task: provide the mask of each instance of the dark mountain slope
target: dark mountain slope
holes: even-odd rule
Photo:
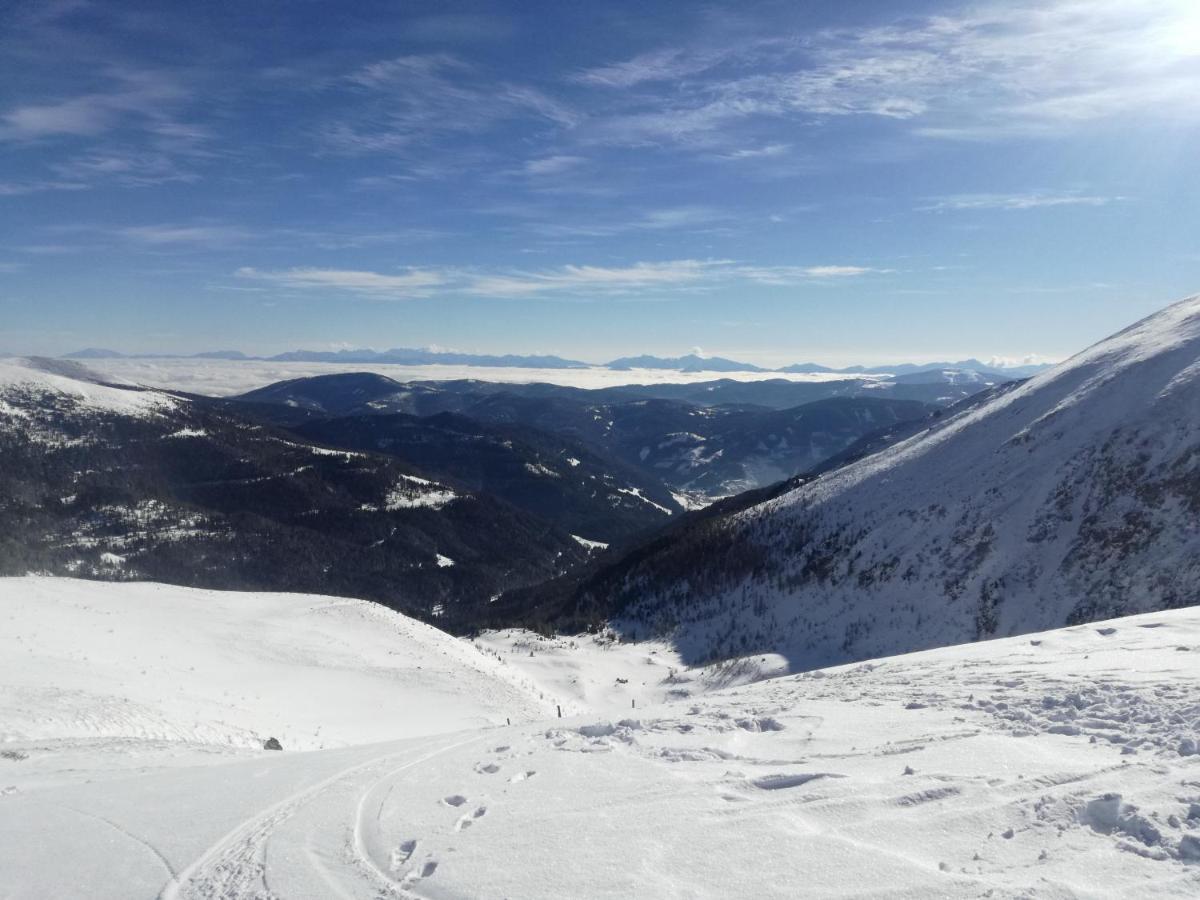
[[[320,420],[296,427],[297,434],[326,445],[392,454],[441,480],[493,495],[591,541],[610,542],[627,539],[660,526],[673,514],[683,511],[666,488],[638,470],[597,453],[583,444],[522,425],[490,425],[449,413],[426,417],[391,414]]]
[[[433,483],[390,456],[333,451],[196,401],[163,393],[101,385],[19,364],[0,364],[0,573],[15,574],[32,571],[118,579],[137,578],[208,587],[316,592],[369,598],[452,627],[469,627],[491,597],[506,589],[552,577],[585,560],[587,552],[565,532],[489,496]]]

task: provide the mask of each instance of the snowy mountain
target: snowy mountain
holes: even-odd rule
[[[615,370],[646,369],[662,369],[686,372],[761,372],[766,370],[755,365],[719,357],[702,357],[696,354],[689,354],[681,357],[665,358],[648,355],[621,358],[608,362],[604,367]]]
[[[440,467],[439,462],[457,458],[471,468],[497,439],[510,444],[506,456],[525,455],[523,463],[535,467],[564,456],[593,461],[601,472],[575,466],[568,481],[511,484],[500,495],[521,506],[527,498],[541,515],[549,515],[547,490],[577,481],[600,503],[586,504],[560,496],[563,506],[605,521],[636,498],[647,498],[661,514],[764,486],[812,468],[877,428],[926,417],[934,408],[916,401],[891,398],[890,393],[825,399],[783,410],[754,406],[710,405],[667,399],[640,399],[642,391],[592,391],[546,385],[514,386],[467,382],[403,384],[373,373],[350,373],[284,381],[233,398],[254,407],[253,414],[295,427],[299,433],[336,446],[390,451],[439,477],[464,477],[463,466]],[[370,419],[402,413],[425,413],[390,419],[396,435],[372,434],[386,427]],[[594,492],[595,477],[624,490],[625,502],[608,491]],[[472,444],[449,447],[446,426]],[[599,536],[605,532],[573,520],[568,526]],[[438,423],[429,415],[446,416],[451,409],[456,418]],[[964,392],[986,388],[984,383],[967,382]],[[488,490],[477,475],[466,482]],[[531,445],[541,446],[540,455],[530,453]],[[335,421],[315,421],[332,415]]]
[[[584,368],[588,364],[552,355],[476,354],[437,350],[410,348],[393,348],[385,351],[376,351],[367,349],[328,351],[296,350],[266,358],[275,361],[351,363],[372,363],[406,365],[458,365],[490,367],[553,368]]]
[[[689,659],[701,659],[777,651],[802,668],[1197,603],[1200,591],[1200,297],[1176,304],[1033,379],[934,420],[918,433],[754,507],[685,528],[633,555],[592,582],[576,600],[583,619],[614,615],[627,632],[669,634]]]
[[[545,638],[522,632],[488,633],[473,643],[458,641],[375,605],[342,599],[24,578],[0,583],[0,870],[9,900],[166,898],[589,897],[794,898],[1195,897],[1200,889],[1200,788],[1197,783],[1195,683],[1200,671],[1200,612],[1190,608],[746,683],[780,662],[773,658],[690,670],[664,645],[613,643],[609,635]]]
[[[973,357],[955,362],[910,363],[870,366],[857,365],[835,368],[813,363],[806,363],[790,365],[776,370],[781,372],[804,373],[873,374],[910,375],[941,370],[964,370],[973,372],[990,379],[1003,378],[1016,379],[1028,377],[1052,367],[1050,363],[1007,365],[985,363]]]
[[[554,576],[587,559],[589,551],[567,532],[485,494],[430,480],[417,469],[388,456],[330,449],[229,412],[225,404],[138,388],[97,383],[77,363],[55,360],[0,363],[0,574],[41,572],[120,580],[145,579],[223,588],[319,591],[374,599],[452,627],[462,627],[500,591]]]

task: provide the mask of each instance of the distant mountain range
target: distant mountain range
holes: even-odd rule
[[[904,363],[867,367],[858,365],[841,368],[833,368],[813,363],[796,364],[775,370],[780,372],[810,374],[822,373],[837,374],[879,374],[908,375],[941,370],[963,370],[976,372],[984,375],[998,374],[1013,378],[1027,377],[1052,367],[1050,363],[1015,366],[1001,366],[991,365],[974,358],[953,362],[937,362],[921,364]]]
[[[105,348],[88,348],[67,354],[63,358],[82,360],[117,359],[156,359],[181,358],[231,360],[235,361],[244,360],[354,364],[366,363],[404,365],[459,365],[489,367],[520,367],[549,369],[566,368],[590,368],[589,364],[552,355],[483,355],[409,348],[394,348],[383,351],[364,349],[351,349],[331,351],[297,350],[270,356],[251,356],[235,350],[208,351],[188,355],[166,354],[126,354]]]
[[[718,357],[702,357],[695,354],[690,354],[682,357],[664,358],[647,355],[620,358],[607,363],[602,367],[614,370],[624,371],[634,369],[648,369],[671,370],[686,372],[760,372],[771,371],[751,364]]]
[[[475,354],[415,348],[393,348],[388,350],[350,349],[333,351],[297,350],[270,356],[251,356],[236,350],[207,351],[183,356],[171,354],[126,354],[105,348],[87,348],[62,357],[76,360],[188,358],[238,361],[245,360],[350,364],[443,365],[556,369],[593,368],[592,364],[553,355]],[[721,357],[702,357],[695,353],[679,357],[662,357],[647,355],[619,358],[595,367],[619,371],[642,369],[685,372],[773,372],[797,374],[882,375],[912,375],[943,370],[975,372],[985,377],[1025,378],[1052,366],[1048,363],[1016,366],[993,366],[974,358],[954,362],[906,363],[868,367],[860,365],[834,368],[814,363],[801,363],[775,369]]]

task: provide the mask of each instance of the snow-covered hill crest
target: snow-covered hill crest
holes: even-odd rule
[[[140,743],[146,753],[169,745],[218,756],[261,749],[267,737],[276,737],[287,750],[313,750],[440,733],[546,716],[554,707],[529,681],[504,663],[439,630],[368,601],[303,594],[212,591],[149,583],[106,584],[72,579],[26,577],[0,579],[0,612],[6,624],[0,637],[0,747],[39,742],[43,755],[70,758],[74,751],[90,749],[98,760]]]
[[[887,449],[668,545],[633,568],[621,587],[627,623],[634,629],[670,630],[688,653],[698,657],[780,649],[801,668],[1200,602],[1200,299],[1191,297],[1133,326],[1056,367]]]
[[[100,382],[83,367],[68,361],[21,358],[0,358],[0,419],[8,418],[29,419],[25,407],[35,404],[64,413],[93,412],[143,417],[175,408],[182,401],[163,392]]]

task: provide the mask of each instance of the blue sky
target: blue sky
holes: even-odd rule
[[[1190,0],[1042,0],[1038,2],[575,3],[321,2],[188,3],[44,1],[3,4],[0,22],[0,352],[57,353],[92,345],[131,351],[427,346],[486,352],[551,352],[594,361],[625,354],[703,351],[765,364],[1063,356],[1174,299],[1200,290],[1200,4]]]

